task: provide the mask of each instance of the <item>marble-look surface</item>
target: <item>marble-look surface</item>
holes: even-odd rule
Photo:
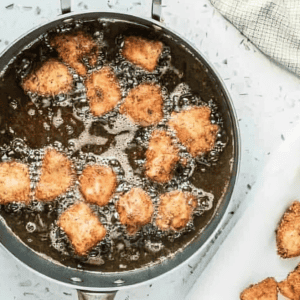
[[[241,151],[242,153],[240,175],[232,198],[231,211],[226,218],[228,224],[219,237],[217,242],[202,260],[201,253],[195,256],[172,273],[168,274],[152,283],[118,293],[116,300],[136,300],[140,299],[159,300],[184,300],[194,283],[198,278],[213,253],[249,203],[245,203],[245,199],[265,165],[270,155],[284,139],[286,134],[298,121],[300,117],[300,93],[299,78],[278,66],[266,57],[243,36],[213,8],[208,0],[163,0],[163,22],[169,27],[193,43],[213,64],[223,79],[232,97],[239,121],[242,144]],[[76,290],[57,284],[34,273],[15,260],[0,246],[0,300],[33,300],[37,299],[48,300],[77,300]],[[15,0],[0,0],[0,51],[4,50],[12,42],[30,29],[51,20],[60,13],[59,1]],[[97,10],[121,12],[150,17],[151,0],[83,0],[73,0],[73,11]],[[196,284],[202,284],[200,279]]]

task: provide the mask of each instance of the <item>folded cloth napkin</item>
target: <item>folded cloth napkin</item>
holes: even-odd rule
[[[279,63],[298,75],[300,75],[300,0],[214,0],[210,0],[214,7],[219,10],[222,15],[227,19],[244,35],[264,53]]]

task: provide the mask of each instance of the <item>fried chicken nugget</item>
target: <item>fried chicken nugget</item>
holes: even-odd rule
[[[14,201],[19,202],[23,202],[28,205],[30,201],[30,183],[29,170],[27,165],[18,162],[12,161],[10,162],[4,162],[0,163],[0,204],[7,204]]]
[[[156,220],[156,224],[160,229],[165,231],[170,229],[176,231],[177,231],[185,227],[190,220],[191,220],[193,211],[197,207],[197,202],[194,196],[190,193],[177,190],[166,193],[160,196],[160,201],[158,209],[158,214]]]
[[[242,300],[277,300],[277,283],[274,278],[268,278],[258,283],[247,288],[241,293],[240,298]]]
[[[288,281],[287,279],[283,281],[278,283],[278,287],[281,294],[288,299],[295,300],[299,300],[300,298],[299,293],[299,295],[295,294],[293,287]],[[300,278],[297,279],[300,280]]]
[[[79,180],[80,182],[80,189],[86,201],[90,203],[95,204],[102,206],[106,205],[109,201],[115,190],[117,185],[117,177],[113,170],[110,167],[98,165],[92,165],[86,167],[83,171],[81,176]]]
[[[86,255],[88,251],[92,248],[104,238],[106,234],[106,230],[105,228],[87,204],[81,202],[76,204],[75,204],[63,212],[58,221],[58,226],[62,228],[65,232],[70,240],[75,250],[76,254],[81,255]]]
[[[116,106],[121,99],[121,90],[117,79],[113,71],[110,67],[104,67],[98,71],[92,73],[85,81],[85,85],[87,89],[87,97],[89,101],[90,109],[93,115],[97,116],[101,116],[110,111]]]
[[[41,170],[41,175],[35,191],[35,196],[37,200],[44,201],[49,201],[53,200],[61,194],[66,192],[69,187],[73,184],[75,178],[73,164],[65,155],[60,153],[54,149],[48,149],[45,154]]]
[[[160,41],[151,41],[140,37],[130,36],[125,38],[123,47],[122,51],[122,55],[129,61],[145,69],[150,72],[154,71],[157,65],[159,57],[162,53],[163,45]]]
[[[178,154],[179,150],[172,142],[171,138],[166,131],[162,130],[155,130],[152,134],[149,142],[149,146],[146,152],[146,161],[145,168],[146,170],[145,175],[152,180],[160,183],[164,183],[172,179],[173,174],[172,173],[176,163],[178,162],[180,158]]]
[[[210,108],[205,106],[200,107],[194,107],[184,111],[177,113],[173,112],[170,119],[168,123],[171,128],[176,132],[178,138],[182,144],[186,147],[190,154],[194,157],[212,150],[215,144],[216,140],[216,136],[219,130],[219,126],[217,125],[211,124],[210,118],[211,112]]]
[[[25,92],[29,92],[36,93],[42,96],[54,96],[63,93],[67,93],[71,91],[73,84],[73,78],[70,72],[66,66],[62,63],[55,59],[50,59],[45,62],[37,69],[30,73],[23,81],[22,86]]]
[[[91,66],[95,66],[97,62],[99,51],[98,47],[96,43],[92,38],[92,37],[81,31],[74,33],[63,33],[56,36],[50,41],[50,45],[57,50],[58,53],[62,60],[75,70],[80,76],[84,77],[87,73],[87,68],[82,62],[83,57],[88,57],[89,63]]]
[[[124,102],[120,108],[120,113],[125,114],[135,122],[144,127],[157,124],[163,117],[163,99],[161,89],[158,85],[147,83],[143,83],[130,90]]]
[[[300,266],[298,265],[296,269],[288,275],[287,279],[278,283],[278,287],[281,294],[289,299],[294,300],[300,300]]]
[[[284,215],[277,230],[276,237],[277,247],[277,251],[280,256],[284,258],[288,258],[298,256],[300,255],[300,202],[296,201],[287,209]]]
[[[152,217],[154,210],[153,204],[150,198],[147,193],[140,188],[132,188],[129,192],[122,196],[121,196],[119,200],[116,204],[116,208],[119,214],[121,223],[127,226],[127,230],[128,234],[132,235],[136,233],[141,227],[151,222]]]

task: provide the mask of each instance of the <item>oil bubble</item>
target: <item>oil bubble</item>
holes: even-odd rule
[[[28,222],[26,225],[26,230],[30,233],[32,233],[37,230],[35,229],[37,228],[35,223],[31,222]]]

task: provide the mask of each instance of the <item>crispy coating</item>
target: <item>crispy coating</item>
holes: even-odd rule
[[[86,201],[90,203],[95,204],[102,206],[106,205],[109,201],[115,190],[117,185],[117,177],[113,170],[110,167],[98,165],[91,165],[86,167],[83,171],[81,176],[79,180],[80,182],[80,189]]]
[[[61,194],[66,192],[69,187],[73,184],[74,180],[74,171],[72,162],[63,154],[60,153],[54,149],[48,149],[45,154],[41,170],[41,175],[35,191],[35,196],[37,200],[44,201],[49,201],[53,200]]]
[[[117,79],[113,71],[110,67],[104,67],[98,71],[93,72],[87,79],[85,82],[85,85],[87,89],[87,97],[89,101],[90,109],[93,115],[98,116],[103,115],[113,109],[118,103],[122,98],[120,87]]]
[[[55,59],[50,59],[45,62],[37,69],[30,73],[23,81],[22,86],[25,92],[29,92],[36,93],[43,96],[52,96],[57,95],[63,93],[67,93],[71,91],[73,84],[73,78],[70,72],[66,66],[62,63]]]
[[[277,283],[274,278],[268,278],[258,283],[247,288],[241,293],[240,298],[242,300],[277,300]]]
[[[98,47],[96,43],[92,38],[92,37],[81,31],[79,31],[75,33],[70,33],[66,34],[64,33],[57,35],[50,41],[50,45],[56,49],[61,59],[67,63],[71,67],[81,76],[86,76],[87,72],[87,68],[82,62],[83,57],[88,57],[89,64],[92,66],[96,65],[99,53]]]
[[[297,297],[294,292],[292,287],[289,283],[288,280],[284,280],[284,281],[278,283],[278,287],[281,294],[288,299],[295,300],[299,300],[300,298],[299,296]]]
[[[210,118],[211,112],[210,108],[205,106],[201,107],[195,107],[178,113],[174,112],[172,113],[171,118],[168,123],[171,128],[176,132],[178,138],[182,144],[186,147],[190,154],[194,157],[212,150],[215,144],[217,132],[220,130],[218,125],[211,124]]]
[[[278,287],[281,294],[289,299],[294,300],[300,300],[300,268],[298,264],[298,267],[292,272],[288,275],[287,279],[278,283]]]
[[[30,201],[30,183],[29,170],[27,165],[13,161],[9,162],[4,162],[0,163],[0,204],[7,204],[14,201],[19,202],[23,202],[28,205]]]
[[[288,258],[298,256],[300,255],[300,202],[296,201],[287,209],[284,215],[277,230],[276,237],[277,247],[277,251],[280,256],[284,258]]]
[[[160,86],[148,83],[142,83],[136,87],[131,90],[128,94],[120,108],[120,113],[127,115],[133,121],[144,127],[157,124],[163,117],[163,100]]]
[[[127,230],[128,234],[132,235],[136,233],[141,227],[151,222],[152,217],[154,210],[153,204],[150,198],[147,193],[140,188],[132,188],[129,192],[124,195],[120,197],[119,201],[116,203],[116,207],[119,214],[121,223],[127,226]]]
[[[149,142],[149,146],[146,153],[145,175],[152,180],[160,183],[164,183],[172,179],[174,166],[179,160],[180,158],[178,154],[179,150],[172,142],[171,138],[166,131],[162,130],[155,130],[152,134]]]
[[[191,220],[193,211],[197,207],[197,202],[194,196],[190,193],[177,190],[161,195],[158,210],[158,214],[156,220],[156,224],[160,229],[165,231],[170,229],[176,231],[177,231],[185,227],[190,220]]]
[[[71,242],[75,250],[76,254],[81,255],[86,255],[90,249],[98,243],[104,238],[106,234],[106,230],[105,228],[87,204],[81,202],[76,204],[75,204],[62,213],[58,221],[58,225],[64,230]]]
[[[160,41],[151,41],[140,37],[130,36],[125,38],[124,42],[124,46],[122,50],[122,54],[126,59],[135,64],[145,69],[150,72],[154,71],[157,65],[159,57],[162,53],[163,45]]]

